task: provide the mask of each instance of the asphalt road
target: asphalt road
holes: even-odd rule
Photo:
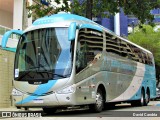
[[[148,117],[148,116],[150,117],[155,116],[153,117],[159,116],[160,118],[160,100],[159,102],[157,101],[151,101],[148,106],[138,107],[133,107],[129,104],[117,104],[116,106],[112,107],[109,108],[104,110],[100,113],[94,113],[90,112],[87,108],[85,109],[75,109],[71,110],[73,109],[67,110],[60,110],[55,113],[51,115],[50,115],[43,113],[42,114],[43,117],[63,117],[61,116],[66,117],[101,117],[99,118],[104,117],[146,117],[144,116]]]
[[[133,107],[129,104],[118,104],[114,107],[109,108],[105,110],[100,113],[91,113],[87,108],[83,109],[74,109],[64,110],[60,110],[55,113],[51,115],[49,115],[43,112],[42,109],[29,109],[28,111],[22,110],[15,111],[17,113],[22,115],[22,114],[26,114],[35,113],[40,114],[41,117],[28,117],[24,119],[35,120],[35,119],[39,120],[41,119],[44,120],[65,120],[75,120],[76,117],[76,120],[90,120],[88,119],[95,120],[99,119],[104,120],[102,119],[106,120],[106,118],[110,120],[140,120],[160,120],[160,101],[150,101],[149,105],[148,106],[138,107]],[[14,116],[14,118],[12,117],[8,118],[4,118],[5,120],[12,119],[20,120],[24,120],[23,116],[22,117],[18,117]],[[14,113],[14,110],[12,110],[13,111]],[[7,111],[9,111],[8,109]]]

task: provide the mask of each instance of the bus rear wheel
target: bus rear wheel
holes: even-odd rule
[[[43,111],[47,114],[54,114],[57,110],[57,108],[43,108]]]
[[[135,101],[131,102],[131,106],[144,106],[145,104],[145,93],[143,89],[142,88],[141,95],[140,99]]]
[[[90,110],[93,112],[97,112],[97,113],[102,111],[104,107],[104,97],[102,93],[101,89],[99,89],[97,90],[96,99],[96,103],[94,104],[89,105]]]
[[[148,89],[145,96],[145,98],[144,105],[147,106],[150,101],[150,93]]]

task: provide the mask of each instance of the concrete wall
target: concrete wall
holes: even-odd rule
[[[13,14],[6,11],[0,9],[0,25],[5,26],[11,28],[13,28]]]
[[[10,107],[12,104],[11,100],[12,101],[11,95],[12,87],[13,74],[14,60],[15,53],[8,51],[0,49],[0,108]]]
[[[16,48],[18,43],[18,39],[13,39],[9,38],[7,43],[6,47],[15,48]],[[4,36],[0,35],[0,44],[1,46],[2,38]]]
[[[13,18],[13,29],[18,29],[22,30],[23,22],[23,0],[14,0],[14,5]]]

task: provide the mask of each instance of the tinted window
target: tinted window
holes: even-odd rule
[[[100,58],[102,50],[103,50],[103,34],[101,32],[91,29],[81,29],[79,32],[77,48],[76,55],[76,71],[77,73],[85,68],[92,62],[96,62],[96,60]]]

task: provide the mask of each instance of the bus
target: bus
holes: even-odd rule
[[[31,108],[33,107],[42,108],[45,113],[54,113],[58,109],[78,106],[81,107],[87,106],[94,112],[99,112],[111,105],[124,102],[131,103],[132,106],[146,106],[152,98],[156,98],[156,88],[155,67],[154,58],[151,52],[117,35],[106,28],[84,17],[67,13],[60,13],[37,19],[33,24],[24,31],[18,30],[11,30],[4,34],[1,47],[5,49],[8,37],[12,34],[18,34],[20,37],[16,50],[14,66],[14,78],[13,83],[14,87],[12,93],[16,108]]]

